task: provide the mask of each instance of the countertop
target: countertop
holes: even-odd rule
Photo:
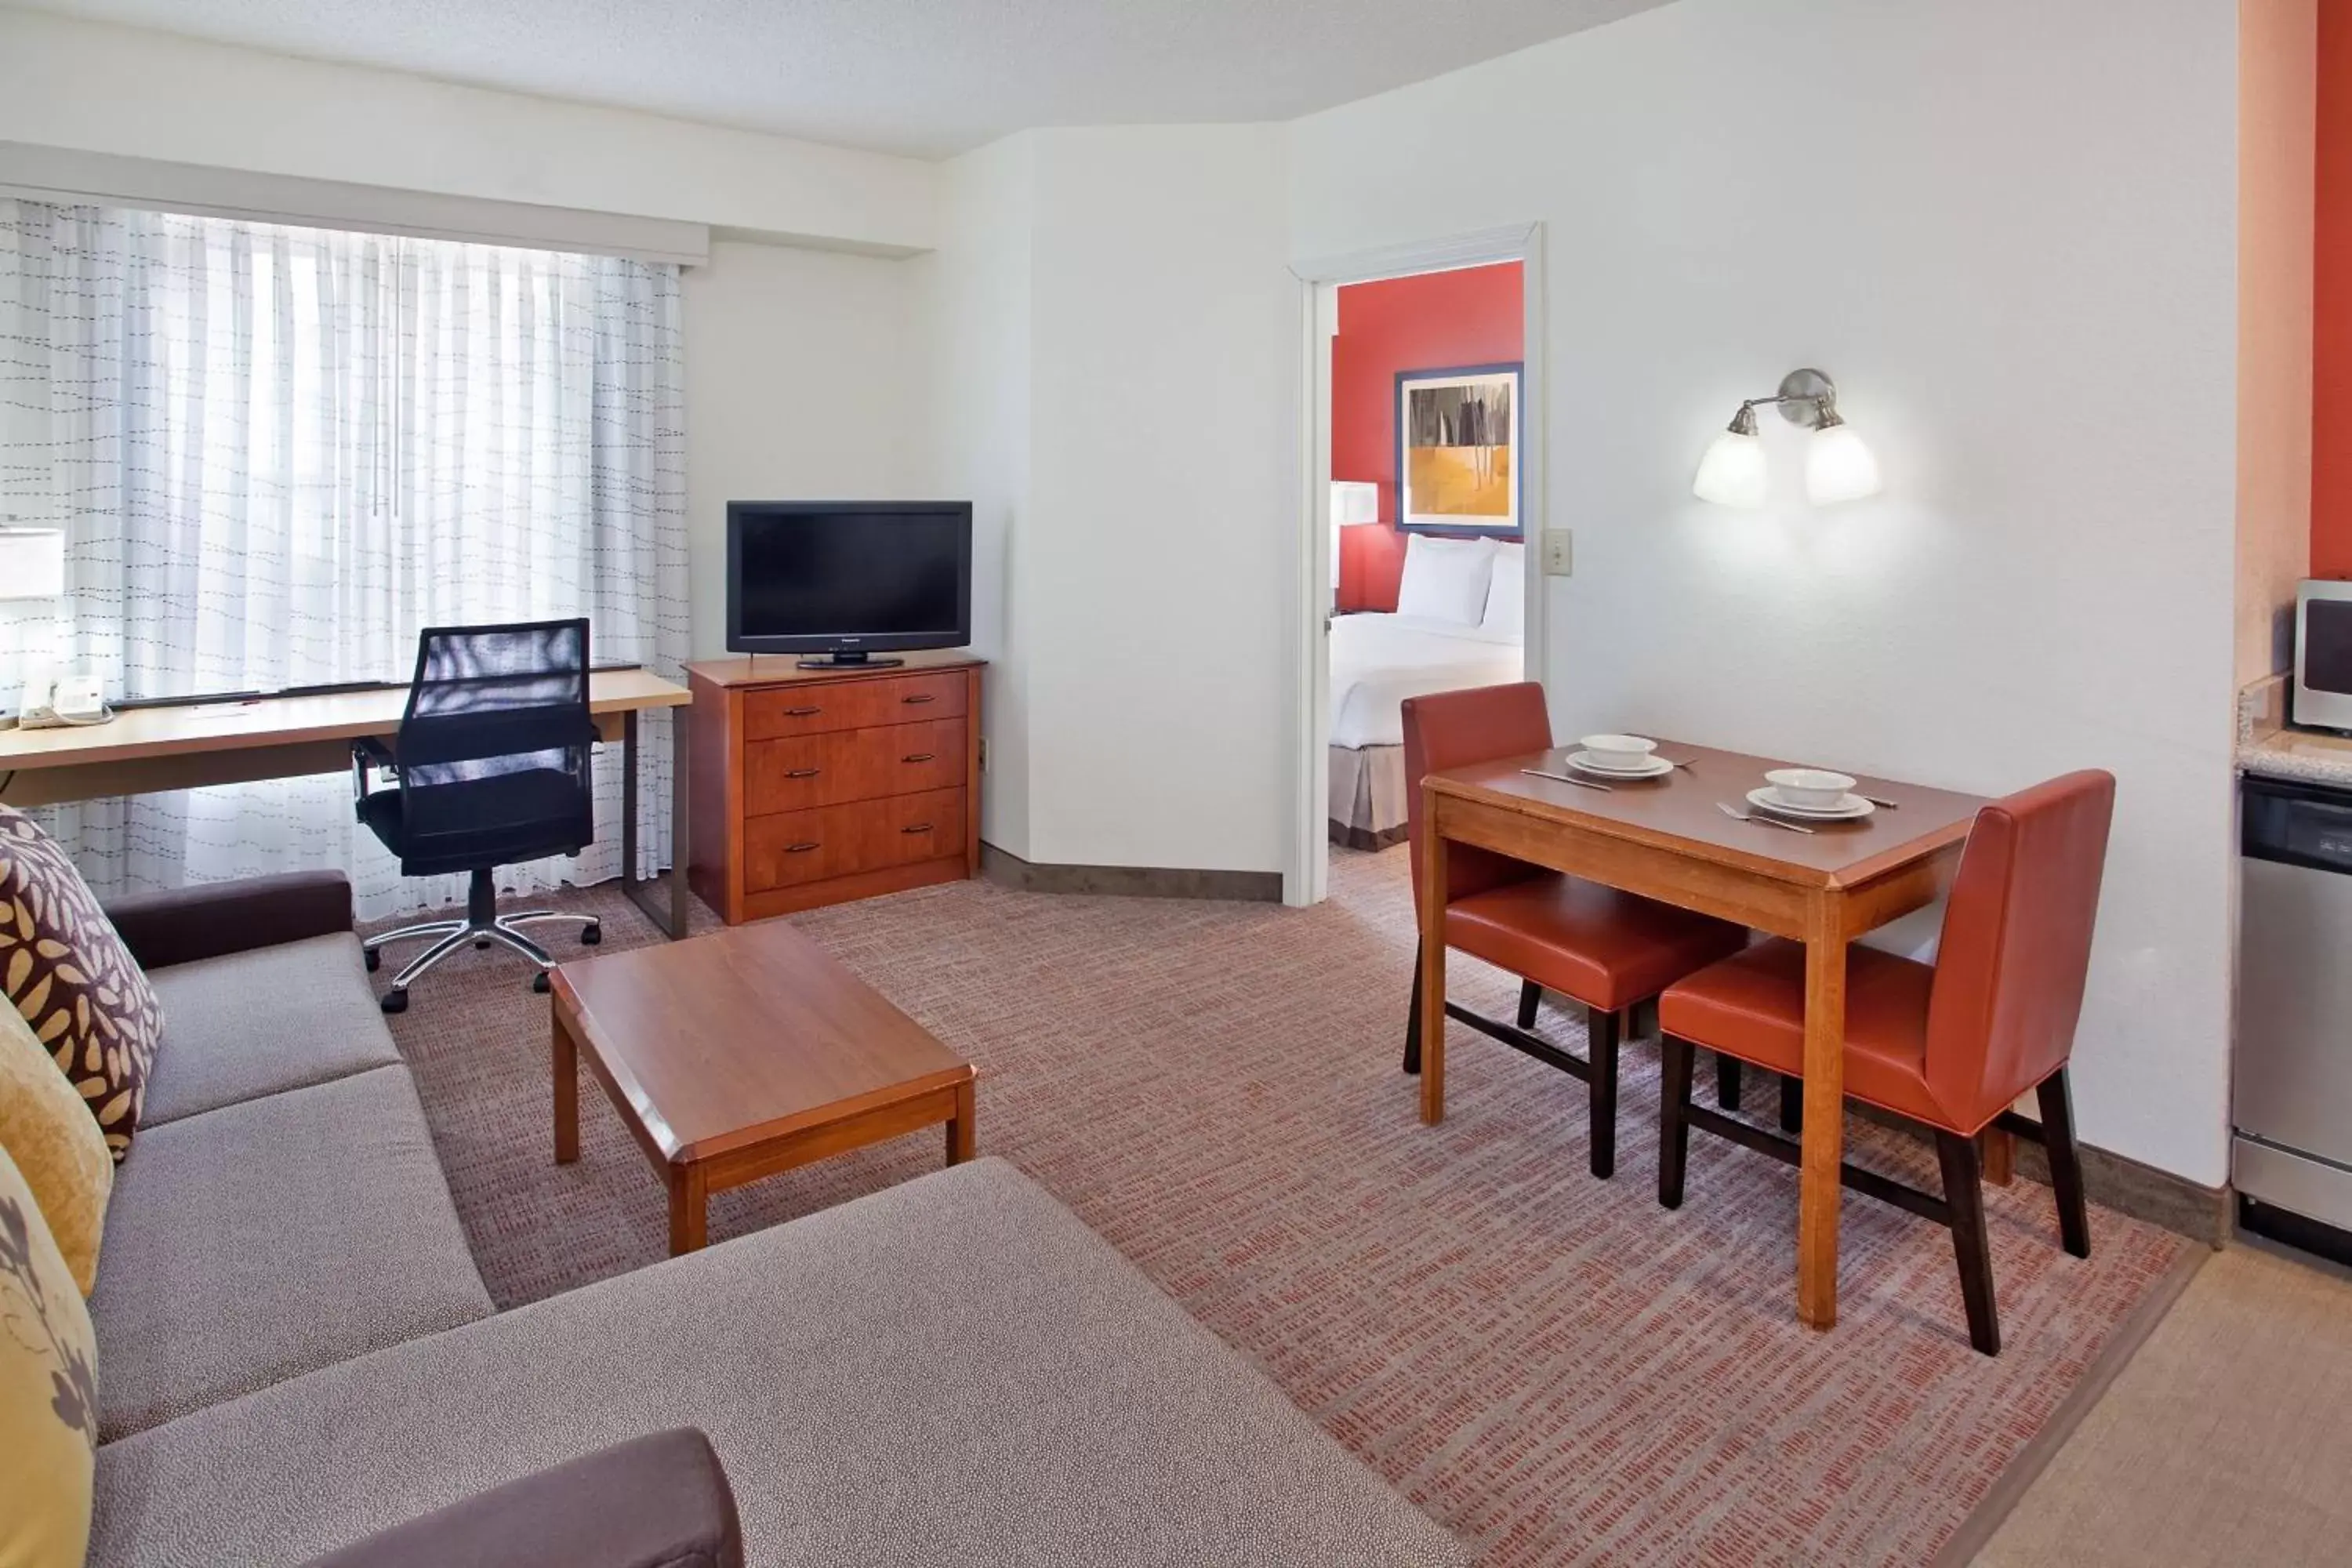
[[[2237,764],[2243,773],[2352,789],[2352,736],[2258,725],[2238,743]]]

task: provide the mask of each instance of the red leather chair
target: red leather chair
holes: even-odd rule
[[[1605,1179],[1613,1170],[1618,1048],[1629,1011],[1681,976],[1739,949],[1748,939],[1744,929],[1469,847],[1448,845],[1445,944],[1523,977],[1516,1027],[1449,1003],[1448,1016],[1589,1083],[1591,1170]],[[1428,773],[1546,750],[1553,743],[1541,686],[1517,683],[1414,698],[1402,703],[1411,853],[1417,903],[1426,830],[1420,784]],[[1569,996],[1590,1011],[1589,1058],[1579,1059],[1531,1033],[1544,989]],[[1420,1071],[1420,966],[1417,950],[1403,1068],[1408,1074]]]
[[[2088,770],[2045,783],[1983,807],[1974,822],[1947,907],[1937,962],[1932,966],[1859,945],[1848,949],[1844,1093],[1928,1128],[1937,1138],[1945,1192],[1941,1200],[1848,1165],[1844,1184],[1948,1226],[1952,1232],[1972,1345],[1983,1354],[1998,1354],[2000,1333],[1983,1211],[1978,1133],[1996,1125],[2045,1144],[2065,1251],[2089,1256],[2087,1220],[2066,1070],[2081,1007],[2116,788],[2112,774]],[[1805,967],[1802,947],[1775,939],[1670,985],[1659,1002],[1664,1073],[1659,1199],[1671,1209],[1683,1201],[1688,1129],[1696,1125],[1795,1164],[1799,1145],[1690,1103],[1696,1045],[1794,1079],[1801,1077]],[[2010,1114],[2009,1105],[2029,1089],[2038,1092],[2041,1125]]]

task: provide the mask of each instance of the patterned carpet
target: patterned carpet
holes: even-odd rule
[[[1947,1233],[1897,1211],[1848,1197],[1839,1329],[1818,1336],[1793,1321],[1794,1173],[1716,1139],[1694,1139],[1686,1206],[1670,1215],[1654,1203],[1656,1051],[1646,1042],[1626,1048],[1616,1179],[1586,1173],[1583,1085],[1455,1026],[1449,1037],[1449,1120],[1425,1130],[1397,1064],[1413,942],[1402,854],[1335,854],[1330,902],[1319,908],[1029,895],[970,882],[806,914],[797,924],[981,1068],[979,1143],[1038,1179],[1391,1483],[1496,1563],[1924,1563],[2187,1244],[2155,1228],[2095,1210],[2091,1261],[2061,1253],[2046,1190],[2027,1183],[1989,1194],[2006,1352],[1990,1362],[1969,1351]],[[592,1083],[583,1090],[583,1161],[551,1163],[545,1003],[497,952],[465,955],[419,984],[394,1030],[413,1067],[482,1274],[504,1308],[659,1259],[667,1236],[663,1191]],[[908,1178],[939,1163],[935,1131],[719,1195],[710,1205],[713,1242]],[[1854,1121],[1855,1159],[1934,1186],[1932,1156]],[[653,940],[652,928],[609,887],[566,897],[605,912],[607,947]],[[1451,984],[1470,1005],[1507,1014],[1515,983],[1460,957]],[[1541,1030],[1580,1047],[1580,1025],[1547,1008]]]

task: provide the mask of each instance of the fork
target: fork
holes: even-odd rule
[[[1727,816],[1739,821],[1760,824],[1811,836],[1814,829],[1759,814],[1741,812],[1727,803],[1718,802],[1718,809]]]

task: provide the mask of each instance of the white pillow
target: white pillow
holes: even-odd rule
[[[1400,616],[1414,616],[1475,626],[1481,623],[1491,584],[1495,542],[1489,539],[1451,540],[1410,534],[1396,612]]]
[[[1490,586],[1480,629],[1490,634],[1523,638],[1525,617],[1525,545],[1520,542],[1505,542],[1497,544],[1491,570]]]

